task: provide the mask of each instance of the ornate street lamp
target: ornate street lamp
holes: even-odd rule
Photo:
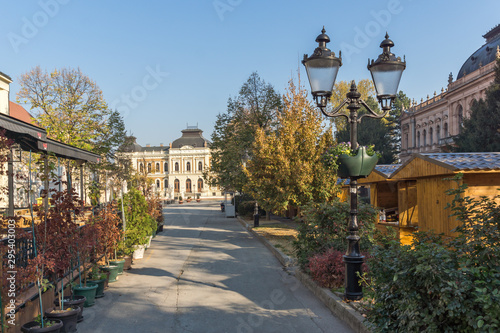
[[[311,91],[317,105],[325,116],[330,117],[345,116],[350,124],[350,139],[352,151],[358,149],[357,136],[357,126],[364,117],[379,118],[385,117],[391,109],[396,96],[400,78],[406,66],[405,61],[391,53],[391,48],[394,44],[387,34],[380,45],[383,50],[376,60],[369,60],[368,65],[377,93],[377,98],[382,108],[382,112],[373,111],[361,98],[354,81],[352,81],[350,90],[346,95],[346,99],[331,112],[326,110],[327,103],[331,96],[336,77],[339,69],[342,64],[340,50],[338,59],[326,46],[330,39],[323,28],[321,34],[315,39],[319,44],[312,56],[305,55],[302,62],[305,66],[311,87]],[[359,277],[362,272],[361,268],[364,258],[360,253],[357,217],[357,180],[366,175],[350,175],[350,214],[348,244],[348,249],[344,256],[345,270],[345,298],[349,300],[357,300],[363,297],[362,288],[359,283]],[[358,111],[362,106],[369,112],[358,117]],[[346,104],[349,111],[347,112],[342,109]]]

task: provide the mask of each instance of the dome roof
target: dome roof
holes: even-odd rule
[[[484,66],[496,60],[497,48],[500,48],[500,25],[497,26],[484,35],[482,36],[486,39],[486,43],[469,57],[462,66],[459,72],[458,71],[457,79],[459,79],[468,74],[469,74],[483,66]]]
[[[197,128],[193,127],[189,127],[186,129],[181,131],[182,135],[181,137],[172,142],[171,148],[182,148],[183,146],[200,147],[208,147],[210,144],[210,142],[202,136],[203,131]]]

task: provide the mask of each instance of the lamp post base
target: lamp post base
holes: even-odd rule
[[[362,271],[362,265],[364,261],[364,256],[361,255],[357,256],[348,255],[344,255],[343,257],[345,265],[345,291],[344,298],[347,300],[359,300],[363,298],[363,292],[362,287],[359,282]]]

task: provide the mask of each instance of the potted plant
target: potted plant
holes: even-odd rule
[[[119,228],[120,220],[115,202],[112,202],[99,210],[97,214],[95,214],[91,222],[96,227],[97,242],[98,246],[97,247],[98,252],[104,255],[105,265],[100,267],[104,271],[109,272],[108,283],[117,281],[119,266],[110,264],[109,258],[114,254],[119,243],[122,237],[122,230]]]
[[[59,306],[51,308],[45,311],[45,316],[50,319],[58,319],[63,322],[62,332],[73,332],[76,328],[80,307],[68,307],[64,301],[64,277],[71,267],[72,258],[74,257],[75,248],[79,250],[78,242],[79,230],[77,223],[75,222],[77,217],[81,217],[82,213],[81,209],[83,205],[82,201],[78,197],[74,189],[61,191],[52,191],[52,195],[48,209],[39,209],[42,207],[37,207],[37,213],[42,222],[35,227],[36,234],[39,240],[38,244],[38,271],[42,278],[46,275],[53,281],[60,280],[60,290],[58,294],[59,300]]]
[[[201,193],[197,193],[196,196],[196,201],[199,202],[201,201]]]
[[[156,223],[148,213],[148,204],[143,194],[139,190],[132,188],[123,196],[123,205],[127,219],[127,227],[125,231],[125,247],[134,249],[133,259],[140,259],[144,256],[145,245],[148,241],[148,239],[152,232],[153,224],[156,230]]]
[[[96,264],[94,264],[88,276],[88,278],[87,282],[89,282],[97,285],[96,291],[95,298],[99,298],[104,297],[104,293],[105,283],[107,278],[106,274],[99,271],[99,269]]]
[[[190,203],[191,201],[191,196],[188,196],[187,198],[187,202]]]
[[[179,204],[183,204],[183,200],[182,196],[179,196],[178,200]]]
[[[79,269],[83,270],[79,275],[79,282],[72,286],[72,290],[74,295],[84,296],[86,299],[84,303],[84,307],[92,307],[95,303],[95,298],[98,285],[89,281],[88,280],[87,268],[91,265],[92,255],[96,247],[96,226],[90,223],[79,229],[77,260],[79,264]]]
[[[55,333],[59,332],[63,325],[62,321],[57,319],[50,320],[42,319],[40,314],[36,319],[30,322],[26,323],[21,326],[21,331],[24,333]]]
[[[362,146],[355,150],[351,150],[350,143],[343,142],[328,148],[322,157],[323,162],[327,167],[336,169],[338,176],[342,178],[355,177],[363,178],[368,176],[372,172],[376,165],[380,156],[381,155],[374,150],[374,145]]]

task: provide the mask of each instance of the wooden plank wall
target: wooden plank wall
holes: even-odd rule
[[[398,198],[399,218],[399,222],[400,226],[414,226],[419,225],[419,217],[417,197],[417,190],[416,181],[412,180],[402,181],[398,182]]]
[[[417,199],[419,211],[419,229],[423,231],[433,230],[437,233],[443,233],[448,236],[452,235],[451,230],[457,226],[457,222],[455,218],[450,216],[452,212],[450,209],[446,209],[446,206],[452,202],[453,197],[446,194],[446,191],[451,188],[456,188],[457,184],[451,180],[444,180],[442,176],[437,176],[435,177],[430,177],[417,180]]]
[[[465,195],[478,199],[482,196],[494,197],[496,195],[500,195],[500,173],[468,173],[464,175],[463,182],[468,185]],[[496,200],[500,205],[500,198]]]

